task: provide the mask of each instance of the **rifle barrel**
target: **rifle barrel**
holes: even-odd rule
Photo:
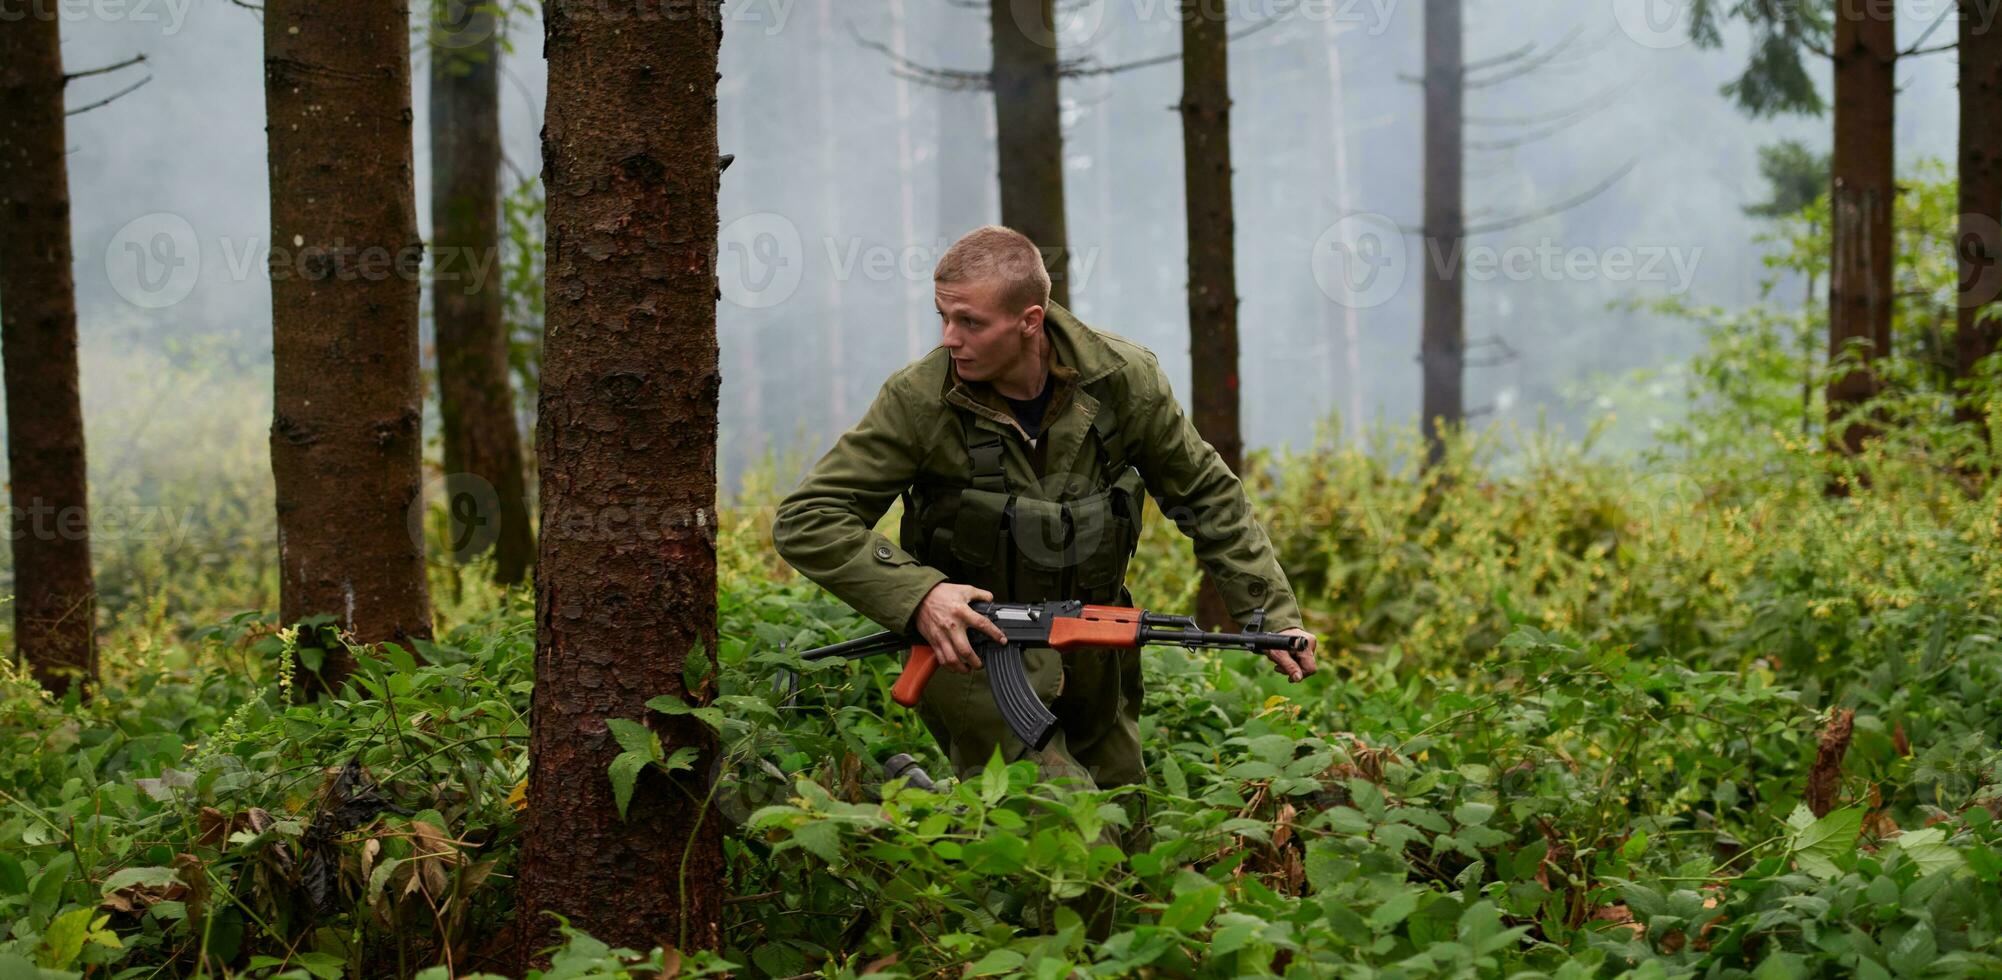
[[[836,658],[856,659],[905,648],[920,643],[891,630],[805,651],[801,655],[803,660],[816,660]]]

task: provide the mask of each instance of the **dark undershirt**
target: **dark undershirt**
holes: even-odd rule
[[[1051,398],[1054,385],[1052,377],[1047,376],[1039,394],[1033,398],[1025,400],[1018,400],[1002,396],[1012,409],[1013,413],[1025,432],[1029,433],[1032,440],[1040,437],[1043,418]]]

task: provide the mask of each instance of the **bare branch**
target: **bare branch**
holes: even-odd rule
[[[125,61],[97,68],[64,74],[63,79],[65,83],[77,79],[108,73],[145,62],[148,57],[144,54],[139,54]]]
[[[1911,48],[1899,52],[1900,57],[1919,53],[1922,46],[1948,17],[1959,8],[1959,4],[1943,4],[1940,13],[1913,43]],[[1936,51],[1944,48],[1930,49]]]
[[[1480,59],[1463,63],[1462,70],[1469,72],[1497,66],[1528,55],[1534,51],[1536,43],[1532,41],[1527,43],[1516,49],[1485,59]]]
[[[1606,94],[1575,107],[1570,115],[1559,118],[1540,128],[1510,138],[1491,140],[1468,140],[1463,144],[1467,149],[1487,151],[1507,150],[1543,140],[1567,130],[1584,120],[1616,103],[1620,96],[1640,82],[1644,76],[1637,76],[1625,85]]]
[[[153,76],[149,75],[139,81],[100,100],[65,112],[65,116],[74,116],[106,105],[141,87],[152,80]]]
[[[992,90],[991,72],[932,67],[912,61],[882,42],[866,38],[850,21],[847,28],[857,44],[867,49],[877,51],[891,60],[893,76],[929,86],[953,91],[974,90]]]
[[[1140,68],[1179,61],[1182,54],[1178,51],[1171,54],[1159,55],[1114,65],[1100,66],[1093,63],[1095,59],[1088,55],[1059,65],[1058,76],[1068,78],[1110,75]],[[1228,40],[1232,42],[1251,36],[1286,20],[1298,7],[1302,0],[1295,0],[1289,6],[1256,23],[1229,33]]]
[[[1605,192],[1637,166],[1639,157],[1634,157],[1626,164],[1591,189],[1544,209],[1511,218],[1465,228],[1462,233],[1466,237],[1510,229],[1560,213],[1583,204]]]
[[[1593,100],[1549,112],[1520,116],[1494,116],[1468,115],[1462,118],[1471,125],[1512,126],[1535,126],[1564,121],[1584,113],[1594,112],[1620,97],[1644,81],[1648,73],[1636,76],[1620,87],[1609,89]]]
[[[1920,56],[1958,49],[1958,42],[1950,42],[1927,48],[1911,48],[1898,53],[1899,58]]]
[[[1575,27],[1556,44],[1538,56],[1528,59],[1508,70],[1486,78],[1476,79],[1466,77],[1466,70],[1463,69],[1463,85],[1468,88],[1481,88],[1496,85],[1528,74],[1543,66],[1565,50],[1581,35],[1583,27]]]

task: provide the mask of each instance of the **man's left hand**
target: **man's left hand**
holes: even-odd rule
[[[1305,648],[1297,651],[1278,649],[1265,651],[1276,671],[1289,677],[1291,681],[1298,682],[1316,672],[1315,652],[1317,647],[1317,639],[1313,634],[1300,627],[1280,631],[1279,635],[1293,635],[1305,637],[1307,641]]]

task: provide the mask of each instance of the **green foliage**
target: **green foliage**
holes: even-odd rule
[[[719,636],[640,717],[609,720],[621,751],[606,774],[622,809],[650,770],[706,779],[716,816],[728,825],[722,951],[618,950],[570,928],[537,977],[740,976],[1718,976],[1980,976],[2002,971],[2002,503],[1994,432],[1950,422],[1953,396],[2000,404],[1993,387],[1953,388],[1930,357],[1951,271],[1935,250],[1952,196],[1923,172],[1899,206],[1908,253],[1890,393],[1876,405],[1887,436],[1855,460],[1824,451],[1818,309],[1676,310],[1705,324],[1709,345],[1679,376],[1688,409],[1642,458],[1615,461],[1535,435],[1502,460],[1498,436],[1453,443],[1445,464],[1420,474],[1415,432],[1249,462],[1245,477],[1322,647],[1322,673],[1292,686],[1247,654],[1151,650],[1142,728],[1150,775],[1144,785],[1086,792],[1039,782],[1032,764],[1001,762],[926,790],[883,776],[882,759],[906,751],[947,776],[920,722],[890,703],[891,659],[805,665],[796,652],[869,628],[768,553],[769,482],[719,515]],[[362,668],[337,698],[294,705],[283,679],[339,635],[244,612],[181,631],[169,619],[123,620],[107,637],[105,690],[90,704],[48,698],[16,669],[0,673],[0,976],[484,976],[506,965],[492,938],[512,918],[534,634],[528,595],[487,589],[476,575],[441,616],[440,642],[356,649]],[[1199,580],[1186,541],[1153,514],[1131,586],[1142,606],[1190,610]],[[1814,273],[1827,223],[1815,204],[1776,231],[1775,273]],[[715,733],[713,753],[661,740],[682,715]],[[1840,764],[1816,768],[1835,712],[1854,712]],[[1834,807],[1815,818],[1807,787],[1832,786]]]

